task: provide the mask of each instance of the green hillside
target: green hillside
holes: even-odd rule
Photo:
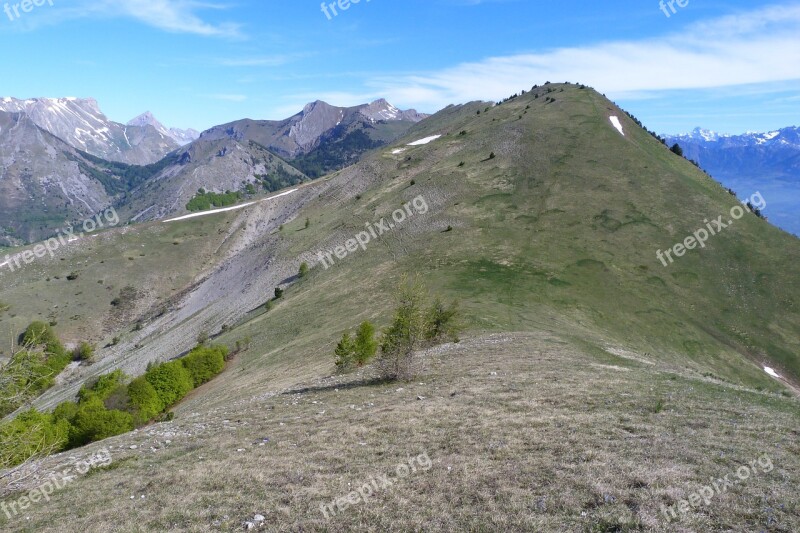
[[[0,524],[13,530],[56,530],[52,520],[81,503],[67,530],[239,530],[258,513],[260,528],[272,531],[642,531],[793,531],[800,527],[797,393],[800,377],[800,241],[750,213],[665,267],[656,256],[723,215],[740,202],[688,161],[676,155],[595,90],[572,84],[548,84],[498,105],[482,102],[450,107],[416,125],[402,141],[369,153],[361,162],[307,185],[279,207],[204,217],[169,226],[157,223],[108,232],[89,253],[78,246],[60,261],[46,262],[15,279],[2,272],[0,328],[17,330],[34,318],[50,317],[61,336],[130,334],[131,324],[109,322],[115,311],[99,295],[83,296],[102,276],[116,288],[132,283],[150,295],[130,316],[152,332],[135,357],[151,357],[171,332],[186,342],[173,348],[173,358],[193,344],[200,327],[224,345],[251,337],[253,347],[237,356],[225,372],[196,391],[176,409],[176,420],[89,446],[85,455],[111,445],[114,463],[58,493],[51,504]],[[467,324],[463,342],[431,349],[423,355],[424,371],[411,383],[381,383],[370,366],[352,375],[334,376],[333,350],[342,333],[367,320],[387,326],[393,306],[391,295],[402,274],[418,274],[431,292],[459,302]],[[326,519],[319,507],[423,452],[433,461],[429,471],[417,472],[399,488]],[[775,466],[670,524],[660,507],[675,505],[713,477],[722,477],[766,454]],[[380,224],[382,233],[326,268],[319,257]],[[190,291],[205,289],[215,296],[203,310],[169,323]],[[287,291],[268,311],[262,305],[272,294],[249,284],[258,276],[273,276]],[[70,283],[40,281],[81,261],[83,275]],[[83,320],[67,320],[74,310],[54,303],[80,298]],[[109,350],[97,372],[131,355]],[[293,278],[302,260],[312,265],[308,277]],[[51,457],[30,484],[58,465]],[[424,145],[407,144],[434,135],[442,136]],[[784,379],[770,378],[763,367],[774,368]],[[612,125],[611,115],[619,118],[624,136]]]

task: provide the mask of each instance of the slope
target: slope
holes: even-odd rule
[[[227,237],[224,249],[162,315],[150,318],[82,378],[118,366],[133,372],[155,359],[173,357],[192,346],[199,331],[220,332],[219,343],[252,337],[252,349],[241,354],[228,371],[178,408],[176,422],[110,440],[116,466],[84,479],[58,495],[53,505],[31,510],[31,524],[42,528],[83,494],[97,495],[81,509],[99,524],[117,524],[181,530],[232,529],[261,512],[275,530],[445,529],[675,530],[658,517],[660,504],[672,505],[715,475],[721,477],[767,452],[775,461],[775,478],[758,477],[682,520],[689,530],[755,529],[772,525],[786,532],[797,528],[799,512],[791,491],[797,482],[797,401],[785,389],[798,381],[798,241],[750,214],[666,267],[655,256],[738,203],[721,186],[664,147],[597,92],[572,85],[546,85],[497,106],[480,102],[450,107],[414,127],[402,141],[373,153],[361,162],[271,203],[200,219]],[[460,299],[470,326],[463,344],[433,350],[418,384],[375,384],[370,374],[328,379],[337,337],[363,320],[388,322],[391,290],[403,272],[419,272],[433,292]],[[420,472],[401,492],[384,494],[327,522],[318,507],[394,467],[409,455],[424,452],[435,462],[430,476]],[[319,257],[384,218],[383,233],[325,269]],[[38,405],[49,406],[75,392],[74,383],[43,397]],[[289,289],[269,313],[259,308],[278,284]],[[302,260],[314,265],[309,276],[299,281],[293,276]],[[189,266],[201,263],[190,247],[180,257]],[[788,380],[778,382],[762,371],[766,363]],[[87,518],[78,517],[74,529],[92,527]],[[413,141],[438,135],[426,145],[408,146]],[[623,136],[610,121],[618,116]]]

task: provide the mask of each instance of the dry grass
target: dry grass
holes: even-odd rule
[[[258,513],[266,517],[259,529],[276,531],[797,531],[800,525],[797,491],[800,463],[798,400],[745,389],[575,346],[550,334],[522,333],[476,337],[430,350],[425,356],[426,371],[410,384],[375,383],[368,369],[360,374],[318,380],[281,390],[251,389],[255,399],[180,418],[73,452],[74,459],[108,445],[115,464],[80,478],[46,502],[35,505],[10,522],[0,514],[0,527],[8,531],[238,531]],[[669,525],[659,513],[661,504],[672,505],[713,478],[720,478],[766,453],[771,457],[775,469],[741,483]],[[320,507],[383,475],[396,480],[396,466],[426,452],[433,467],[413,473],[387,490],[378,490],[371,501],[354,505],[326,521]],[[44,473],[70,461],[66,453],[43,461]]]

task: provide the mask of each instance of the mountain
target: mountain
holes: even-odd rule
[[[682,147],[685,156],[696,161],[713,176],[741,195],[748,196],[755,191],[760,191],[768,203],[765,213],[776,225],[800,237],[800,219],[797,215],[800,210],[800,127],[788,127],[765,133],[748,133],[740,135],[725,135],[697,128],[688,134],[665,136],[670,145],[677,143]]]
[[[100,170],[79,151],[37,125],[27,113],[11,113],[0,111],[0,245],[8,246],[41,240],[72,221],[80,220],[93,215],[109,205],[114,194],[114,185],[111,180],[98,180],[97,176],[103,176]]]
[[[336,107],[321,101],[317,101],[307,104],[301,112],[283,121],[266,121],[242,120],[214,127],[202,133],[201,138],[208,140],[227,138],[238,140],[253,140],[288,160],[311,177],[317,177],[353,163],[366,151],[385,145],[402,135],[427,116],[413,110],[401,111],[382,99],[371,103],[352,107]]]
[[[99,345],[94,365],[76,365],[33,405],[46,410],[75,397],[81,386],[117,368],[137,377],[153,362],[169,361],[192,349],[200,336],[234,349],[224,372],[189,395],[163,421],[24,466],[10,502],[63,471],[66,457],[78,461],[105,450],[113,461],[9,519],[0,512],[0,526],[9,531],[212,530],[325,531],[647,531],[798,530],[800,515],[792,503],[799,480],[797,388],[800,382],[800,241],[750,213],[664,266],[656,253],[683,242],[709,219],[740,205],[722,186],[659,142],[598,92],[571,84],[550,84],[500,104],[476,102],[448,107],[415,126],[409,133],[341,171],[237,210],[171,222],[157,221],[117,228],[14,273],[0,267],[0,330],[19,332],[33,319],[48,320],[67,343],[89,340]],[[397,281],[405,274],[419,275],[433,295],[460,302],[465,328],[460,341],[420,350],[418,377],[405,383],[385,382],[371,363],[351,373],[338,373],[333,355],[340,338],[368,319],[382,329],[393,322]],[[730,478],[753,464],[759,472],[671,524],[666,513],[715,479]],[[112,394],[107,405],[123,408],[125,397]],[[128,308],[111,303],[130,293]],[[319,259],[338,247],[331,265]],[[79,505],[67,523],[55,521]],[[297,276],[303,261],[311,267],[306,276]],[[346,243],[365,238],[364,248]]]
[[[12,135],[5,146],[7,154],[0,177],[7,189],[16,192],[4,199],[4,216],[9,222],[0,235],[0,244],[19,245],[41,238],[58,229],[68,220],[114,205],[125,221],[147,221],[185,213],[187,204],[201,190],[219,193],[228,191],[263,194],[296,184],[356,162],[367,151],[382,146],[406,132],[426,116],[413,110],[401,111],[384,100],[350,108],[337,108],[322,102],[311,103],[295,116],[279,122],[245,120],[213,128],[200,135],[193,130],[166,129],[150,112],[143,113],[124,126],[110,121],[102,114],[94,100],[64,99],[37,99],[24,101],[5,98],[3,104],[25,127],[19,131],[0,131],[0,135]],[[41,201],[44,181],[58,184],[59,193]],[[70,171],[56,170],[68,164]]]
[[[61,98],[38,98],[23,100],[6,97],[0,100],[0,111],[22,113],[28,116],[36,125],[61,139],[75,148],[107,160],[139,165],[151,164],[161,159],[179,146],[173,138],[148,124],[134,125],[123,125],[109,120],[100,110],[95,99]]]
[[[200,132],[193,129],[166,128],[148,111],[127,122],[129,126],[136,126],[140,127],[151,126],[164,136],[172,138],[175,142],[182,146],[187,144],[199,138]]]
[[[75,365],[33,405],[46,410],[73,399],[82,386],[117,368],[137,377],[153,362],[171,361],[206,339],[232,348],[224,373],[194,391],[160,419],[145,427],[24,465],[2,502],[15,502],[74,462],[105,452],[113,461],[61,489],[16,517],[0,514],[0,527],[8,531],[215,530],[322,531],[797,531],[800,523],[797,507],[800,363],[800,241],[749,212],[727,225],[727,215],[742,205],[718,183],[667,148],[600,93],[583,86],[550,83],[502,103],[476,102],[451,106],[417,124],[407,134],[340,171],[240,209],[176,221],[156,221],[115,228],[15,272],[0,267],[0,331],[21,332],[33,320],[47,320],[65,342],[91,341],[98,345],[95,364]],[[373,363],[344,374],[333,363],[338,341],[365,321],[387,328],[396,317],[398,279],[416,274],[442,302],[459,301],[464,329],[460,341],[419,350],[417,378],[401,383],[383,380]],[[718,214],[726,227],[662,265],[657,251],[677,248]],[[697,494],[721,478],[733,483],[705,505]],[[188,146],[191,161],[205,160],[221,145]],[[125,396],[115,388],[106,405],[124,410]],[[69,403],[59,410],[59,422],[69,417]],[[330,249],[334,263],[321,264]]]
[[[167,217],[186,213],[186,205],[202,189],[208,192],[223,193],[227,191],[248,192],[250,197],[259,192],[263,194],[308,181],[308,177],[285,161],[254,141],[244,140],[239,141],[225,138],[213,140],[203,138],[191,143],[175,154],[170,162],[162,167],[160,171],[118,199],[116,204],[123,219],[138,222],[162,219]]]

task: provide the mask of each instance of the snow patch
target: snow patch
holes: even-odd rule
[[[625,136],[621,123],[618,117],[616,116],[609,116],[610,120],[612,124],[619,132],[621,135]]]
[[[781,378],[781,376],[777,374],[775,370],[769,367],[766,367],[766,366],[762,369],[769,375],[776,378]]]
[[[257,203],[270,200],[293,193],[299,189],[295,189],[255,202],[251,202],[235,206],[196,213],[191,214],[163,221],[166,223],[184,220],[204,216],[206,216],[219,213],[232,211],[241,209]]]
[[[408,146],[415,146],[424,145],[436,140],[442,136],[440,135],[436,135],[428,137],[413,142],[408,144]]]
[[[391,152],[391,153],[395,155],[403,152],[407,150],[404,148],[399,148],[401,149],[396,149]]]

